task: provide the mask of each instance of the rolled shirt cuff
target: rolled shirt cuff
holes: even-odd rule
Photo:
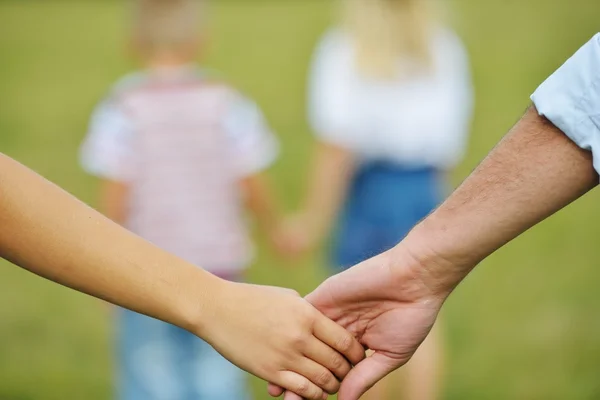
[[[580,147],[592,151],[595,170],[600,173],[600,34],[596,34],[593,38],[582,47],[555,72],[538,87],[531,98],[539,114],[545,117],[563,132]]]

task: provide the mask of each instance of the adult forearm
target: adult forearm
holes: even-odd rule
[[[195,317],[201,315],[200,305],[209,287],[213,287],[215,278],[209,274],[153,246],[125,230],[10,158],[0,155],[0,256],[37,274],[62,284],[125,307],[189,328],[196,323]],[[197,286],[202,282],[207,282],[201,287]],[[197,299],[193,304],[189,299]]]
[[[404,245],[420,258],[425,258],[425,273],[432,283],[443,289],[451,290],[481,260],[512,239],[581,196],[598,184],[598,177],[592,166],[591,154],[579,148],[559,130],[531,107],[517,124],[455,192],[430,216],[413,230]]]

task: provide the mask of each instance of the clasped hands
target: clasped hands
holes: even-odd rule
[[[392,249],[328,279],[305,298],[318,311],[314,316],[312,332],[322,343],[304,348],[304,355],[312,361],[302,360],[294,365],[296,373],[302,375],[304,379],[269,381],[268,393],[276,398],[284,394],[284,400],[317,399],[324,398],[339,391],[339,400],[356,400],[384,376],[403,365],[409,360],[430,331],[449,291],[434,290],[424,268],[402,243]],[[308,342],[299,340],[294,345],[306,346]],[[372,354],[365,358],[365,349],[371,350]],[[340,333],[339,327],[346,329]],[[285,393],[283,387],[290,389]]]

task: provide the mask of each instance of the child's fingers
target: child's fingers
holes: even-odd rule
[[[290,371],[282,371],[279,375],[278,384],[299,396],[302,398],[310,400],[322,400],[327,394],[318,386],[305,377],[297,373]]]
[[[341,381],[348,373],[352,367],[349,361],[342,355],[338,352],[319,340],[315,340],[313,344],[304,350],[305,357],[306,356],[329,370]]]
[[[324,316],[321,318],[317,318],[314,325],[313,332],[315,336],[327,345],[343,355],[354,365],[355,365],[365,358],[365,349],[351,334],[339,325]]]

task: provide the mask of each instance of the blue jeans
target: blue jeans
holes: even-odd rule
[[[333,238],[331,260],[336,272],[346,269],[393,247],[421,220],[429,214],[443,199],[444,187],[439,171],[432,168],[412,169],[386,162],[371,162],[360,167],[354,177],[343,209],[337,225],[337,232]]]
[[[224,358],[208,344],[187,331],[155,319],[131,311],[119,309],[118,338],[119,367],[118,386],[118,399],[123,400],[245,400],[250,398],[246,374]]]

